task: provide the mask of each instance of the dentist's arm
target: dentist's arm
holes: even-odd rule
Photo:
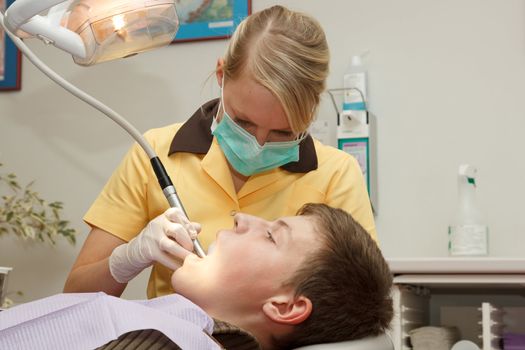
[[[64,287],[64,292],[80,292],[103,291],[108,294],[120,296],[128,282],[146,268],[157,262],[173,270],[177,269],[183,260],[193,249],[192,239],[200,230],[200,225],[187,222],[179,209],[171,208],[150,222],[140,233],[128,243],[99,228],[92,229],[73,267]]]
[[[90,232],[71,270],[67,279],[63,290],[65,293],[82,292],[91,292],[102,291],[110,295],[120,296],[124,290],[127,284],[118,283],[111,275],[109,268],[109,257],[114,249],[119,246],[127,242],[99,228],[93,228]]]

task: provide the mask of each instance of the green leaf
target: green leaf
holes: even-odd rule
[[[72,244],[76,244],[76,231],[69,227],[69,221],[61,219],[61,212],[63,208],[63,203],[59,201],[54,201],[48,204],[38,193],[32,189],[33,182],[31,182],[24,187],[23,192],[21,186],[17,181],[16,174],[11,173],[4,176],[0,174],[0,186],[3,182],[13,194],[9,195],[2,194],[0,198],[0,234],[6,234],[11,233],[25,240],[35,240],[55,244],[57,239],[61,237],[65,239]]]

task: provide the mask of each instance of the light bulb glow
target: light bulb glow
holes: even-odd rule
[[[120,30],[125,26],[125,22],[124,17],[123,15],[117,15],[113,17],[112,18],[113,24],[116,32]]]

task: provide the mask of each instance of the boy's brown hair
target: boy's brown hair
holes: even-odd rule
[[[321,204],[305,204],[297,214],[314,218],[316,229],[324,243],[321,248],[306,258],[302,266],[286,284],[294,286],[298,295],[303,295],[309,298],[313,305],[312,313],[306,321],[296,326],[293,332],[284,338],[275,340],[276,348],[289,349],[305,345],[358,339],[383,333],[388,327],[393,315],[393,306],[390,294],[392,285],[392,274],[377,244],[366,231],[347,212]]]

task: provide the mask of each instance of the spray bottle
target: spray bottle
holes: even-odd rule
[[[455,218],[449,228],[449,254],[453,256],[479,256],[488,254],[488,228],[476,200],[476,183],[475,181],[477,169],[471,165],[465,164],[459,166],[458,181],[458,207],[456,213]]]

